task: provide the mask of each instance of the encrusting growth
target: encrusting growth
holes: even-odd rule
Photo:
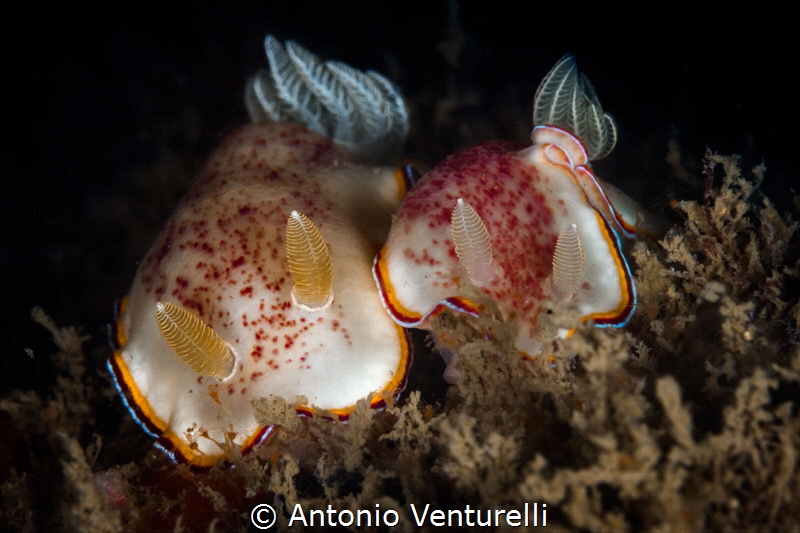
[[[235,359],[228,344],[211,328],[204,323],[200,318],[183,308],[168,302],[157,302],[155,314],[159,329],[166,342],[178,358],[198,374],[209,376],[222,380],[230,376],[234,368]]]
[[[295,284],[292,290],[292,299],[294,304],[305,310],[316,311],[327,308],[333,300],[333,276],[331,258],[326,244],[320,232],[309,218],[293,210],[287,222],[286,237],[286,250],[289,269]]]

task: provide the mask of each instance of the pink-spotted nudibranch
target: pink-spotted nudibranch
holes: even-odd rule
[[[535,95],[533,145],[525,149],[508,142],[487,142],[450,157],[424,176],[406,196],[396,214],[388,240],[376,258],[372,269],[385,307],[399,325],[428,328],[430,317],[447,308],[477,316],[481,308],[468,296],[478,290],[492,299],[504,317],[517,323],[516,348],[524,355],[535,358],[546,341],[540,338],[537,322],[546,298],[556,298],[576,306],[582,316],[601,326],[618,326],[627,323],[634,309],[636,297],[630,270],[620,248],[618,233],[634,234],[637,205],[631,200],[621,209],[623,194],[596,179],[588,163],[609,153],[617,139],[613,119],[603,111],[588,79],[578,73],[572,55],[562,58],[542,82]]]
[[[405,333],[385,314],[371,275],[373,257],[387,236],[392,214],[406,190],[403,176],[392,169],[368,165],[367,161],[383,161],[399,150],[407,133],[407,113],[402,99],[388,80],[373,72],[363,73],[338,62],[323,62],[293,42],[282,45],[270,36],[264,41],[270,66],[248,82],[246,101],[253,123],[233,132],[217,148],[141,264],[115,322],[116,350],[108,365],[125,402],[134,417],[172,458],[203,470],[224,457],[220,443],[231,442],[244,453],[267,438],[274,428],[259,426],[250,400],[278,396],[292,402],[304,395],[309,402],[297,411],[321,409],[345,418],[359,399],[369,398],[375,407],[402,388],[410,358]]]

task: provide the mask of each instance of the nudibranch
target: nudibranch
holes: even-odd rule
[[[582,316],[600,326],[625,325],[634,311],[636,296],[630,270],[621,249],[618,234],[632,235],[636,228],[636,204],[631,201],[620,210],[615,203],[622,193],[603,184],[594,175],[588,162],[608,154],[616,143],[616,129],[612,117],[603,111],[588,79],[578,74],[573,56],[567,55],[550,71],[537,90],[534,105],[533,145],[526,148],[507,142],[488,142],[451,156],[424,176],[404,199],[395,216],[387,242],[375,259],[373,271],[386,311],[403,327],[429,328],[429,318],[447,308],[477,316],[482,309],[470,295],[479,291],[493,300],[505,319],[517,323],[516,347],[524,356],[535,357],[544,345],[537,322],[547,299],[558,299],[576,307]]]
[[[402,388],[410,358],[405,332],[385,314],[370,271],[374,255],[387,237],[392,215],[406,190],[402,175],[389,168],[369,165],[369,159],[383,160],[400,147],[407,132],[407,113],[402,99],[389,81],[374,72],[363,73],[337,62],[323,62],[293,42],[283,45],[269,36],[265,42],[270,67],[249,80],[246,101],[253,123],[235,131],[216,149],[142,262],[115,322],[116,350],[108,364],[120,393],[133,416],[173,459],[203,469],[225,456],[220,444],[229,443],[246,453],[274,431],[257,423],[251,399],[280,396],[291,402],[304,395],[308,401],[297,412],[328,411],[344,419],[360,399],[369,398],[375,407]]]

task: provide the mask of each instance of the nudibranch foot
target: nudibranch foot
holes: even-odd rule
[[[411,357],[405,331],[385,314],[371,274],[372,260],[389,231],[392,214],[407,189],[393,168],[364,165],[365,157],[382,158],[399,149],[408,126],[402,98],[385,78],[330,62],[324,63],[292,42],[284,48],[269,36],[266,43],[271,71],[261,71],[248,86],[248,106],[254,120],[281,120],[247,125],[230,134],[215,151],[141,263],[128,296],[115,322],[116,349],[108,365],[129,412],[172,458],[202,470],[228,458],[225,451],[232,447],[243,454],[267,439],[276,428],[258,423],[252,402],[261,398],[308,399],[296,412],[314,412],[310,405],[345,419],[363,397],[377,408],[403,388]]]

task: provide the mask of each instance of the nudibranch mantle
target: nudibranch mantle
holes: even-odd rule
[[[312,406],[345,415],[360,398],[369,397],[380,403],[384,391],[391,393],[402,386],[409,358],[404,331],[385,315],[370,272],[373,256],[387,234],[391,215],[404,191],[393,170],[366,166],[329,139],[304,127],[279,122],[247,125],[230,135],[217,149],[143,261],[117,322],[119,345],[109,364],[124,399],[141,424],[172,457],[203,467],[213,465],[222,453],[217,443],[230,439],[245,452],[271,431],[257,424],[250,402],[254,398],[280,396],[290,401],[305,395]],[[326,309],[310,312],[292,304],[292,281],[284,248],[287,219],[294,210],[304,213],[315,224],[327,244],[332,259],[334,300]],[[235,356],[234,374],[222,380],[198,374],[176,357],[159,331],[155,315],[157,302],[168,301],[192,312],[229,344]]]
[[[394,319],[405,327],[419,327],[444,305],[469,312],[470,301],[459,296],[468,278],[459,261],[450,232],[451,213],[459,198],[475,207],[490,234],[496,271],[494,277],[480,288],[497,302],[508,318],[513,317],[519,328],[517,348],[522,352],[535,356],[542,345],[536,336],[540,304],[549,296],[547,283],[552,273],[552,261],[558,236],[574,223],[586,250],[585,282],[579,287],[575,298],[581,314],[602,325],[621,324],[631,316],[635,299],[631,276],[616,233],[599,211],[590,204],[582,185],[591,186],[591,171],[583,165],[575,165],[567,150],[552,142],[538,143],[523,151],[509,143],[491,141],[450,157],[423,178],[401,204],[385,247],[376,258],[374,270],[385,306]],[[568,142],[575,139],[565,131],[549,127],[538,130],[533,136],[552,137],[556,134]]]
[[[395,217],[388,240],[374,261],[373,272],[385,307],[394,320],[405,327],[428,327],[428,318],[447,308],[478,316],[481,307],[468,297],[477,288],[495,301],[505,318],[517,324],[516,348],[524,355],[537,356],[543,344],[537,324],[544,300],[558,296],[576,306],[582,316],[600,326],[623,325],[631,318],[635,305],[635,288],[617,233],[634,231],[630,215],[620,215],[588,165],[589,155],[581,140],[565,129],[548,123],[535,127],[532,134],[533,146],[526,148],[503,141],[487,142],[450,157],[424,176],[405,197]],[[475,209],[490,235],[493,274],[476,284],[470,279],[454,245],[451,217],[460,200]],[[568,295],[553,294],[553,261],[579,261],[584,267],[583,281]],[[538,98],[562,97],[550,85],[561,87],[553,77],[568,74],[576,80],[585,80],[563,64],[575,61],[568,55],[548,74],[537,93]],[[561,234],[575,240],[581,257],[553,257]],[[591,106],[596,116],[607,117],[598,123],[613,128],[613,120],[600,107],[594,96],[581,105]],[[593,151],[608,153],[616,135],[612,131]]]
[[[214,152],[139,267],[131,291],[121,305],[113,328],[115,351],[108,365],[123,399],[135,419],[173,459],[205,470],[226,456],[222,446],[230,444],[245,453],[268,438],[275,427],[258,425],[251,400],[279,396],[290,404],[305,396],[309,405],[297,405],[298,413],[308,414],[320,409],[346,419],[359,399],[368,398],[376,408],[403,388],[410,355],[405,331],[385,315],[371,275],[373,256],[386,239],[393,213],[407,189],[410,178],[400,170],[367,164],[392,160],[403,143],[408,130],[408,114],[403,99],[389,80],[374,72],[362,72],[335,61],[324,62],[294,42],[283,45],[269,35],[263,43],[271,68],[261,70],[247,82],[245,102],[253,123],[230,134]]]

